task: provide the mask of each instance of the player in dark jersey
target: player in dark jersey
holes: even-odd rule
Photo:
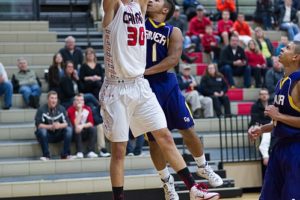
[[[151,87],[164,111],[167,121],[168,128],[171,130],[178,129],[182,135],[185,143],[192,154],[198,166],[198,174],[203,177],[209,180],[210,184],[215,187],[223,184],[222,179],[208,166],[206,162],[202,144],[194,129],[194,121],[185,101],[185,99],[180,90],[178,84],[177,79],[175,74],[167,71],[178,64],[182,49],[182,34],[180,29],[167,24],[164,22],[172,16],[174,9],[174,3],[170,0],[150,0],[147,9],[147,18],[145,23],[146,27],[147,47],[147,62],[145,74],[145,78],[149,81]],[[164,184],[165,194],[166,199],[178,199],[178,196],[174,188],[174,183],[173,178],[170,174],[166,166],[166,162],[157,144],[154,140],[150,133],[148,136],[151,156],[155,166]]]
[[[253,127],[249,130],[249,134],[252,139],[256,139],[263,133],[272,131],[273,136],[278,140],[272,150],[268,165],[260,198],[260,200],[296,200],[300,199],[300,118],[300,42],[294,42],[290,43],[287,47],[283,48],[280,53],[279,60],[284,66],[285,75],[277,84],[275,92],[274,105],[267,106],[264,113],[272,118],[272,123],[266,125]]]

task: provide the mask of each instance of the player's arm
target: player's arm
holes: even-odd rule
[[[149,1],[150,0],[139,0],[139,3],[141,7],[142,14],[145,15],[147,9],[147,5]]]
[[[103,6],[104,14],[103,23],[103,27],[104,27],[108,26],[113,19],[115,15],[115,14],[117,11],[120,4],[120,0],[103,0]]]
[[[156,65],[147,69],[146,68],[145,75],[150,75],[155,74],[166,71],[176,66],[178,63],[182,53],[182,43],[183,41],[182,34],[179,28],[175,27],[174,28],[172,34],[171,33],[168,49],[168,56],[159,63]]]
[[[248,130],[248,132],[250,139],[255,140],[259,137],[264,133],[271,132],[274,126],[273,123],[268,123],[270,124],[266,124],[261,126],[251,126]]]

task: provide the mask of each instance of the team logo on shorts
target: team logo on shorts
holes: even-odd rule
[[[190,118],[188,117],[184,117],[184,121],[188,123],[189,121],[190,123]]]

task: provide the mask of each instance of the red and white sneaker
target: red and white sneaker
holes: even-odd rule
[[[207,192],[207,185],[203,184],[196,184],[191,188],[190,193],[190,200],[218,200],[220,197],[221,196],[217,193],[211,192]]]

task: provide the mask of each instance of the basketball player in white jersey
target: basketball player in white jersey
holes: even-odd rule
[[[190,200],[219,199],[219,195],[215,193],[208,193],[204,191],[196,184],[176,146],[170,132],[168,131],[165,117],[161,108],[154,94],[151,90],[148,81],[143,78],[146,64],[146,47],[144,17],[147,6],[148,0],[104,0],[103,4],[105,13],[103,22],[104,32],[105,68],[105,79],[100,94],[101,110],[104,121],[104,130],[107,137],[111,142],[111,154],[110,173],[113,192],[114,200],[124,200],[123,190],[124,180],[124,161],[128,137],[129,125],[134,136],[135,136],[151,131],[165,158],[170,164],[190,190]]]

